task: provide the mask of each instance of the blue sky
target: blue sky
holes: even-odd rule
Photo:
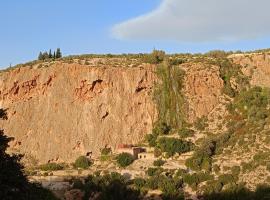
[[[181,35],[185,31],[171,29],[167,24],[168,21],[176,20],[187,16],[182,16],[174,15],[175,19],[166,18],[166,12],[171,12],[171,7],[178,8],[176,1],[188,1],[186,0],[92,0],[49,0],[45,1],[29,0],[17,1],[19,0],[9,0],[0,2],[0,66],[7,67],[10,63],[13,65],[35,59],[39,52],[60,47],[64,55],[90,53],[127,53],[150,52],[153,48],[162,49],[170,53],[177,52],[204,52],[213,49],[236,50],[250,50],[260,48],[267,48],[270,41],[268,31],[261,36],[245,37],[237,33],[239,37],[232,41],[210,40],[216,36],[211,34],[208,38],[206,30],[203,38],[199,38],[195,27],[187,27],[191,34]],[[165,20],[160,23],[164,28],[157,31],[151,24],[160,24],[154,21],[151,17],[156,19],[160,17]],[[195,0],[189,0],[194,5],[186,4],[187,8],[196,7]],[[175,22],[174,26],[183,26]],[[193,19],[187,19],[188,24]],[[261,27],[255,27],[259,32]],[[262,16],[265,18],[269,21],[268,16]],[[263,4],[263,7],[269,7]],[[248,28],[245,32],[249,32]]]

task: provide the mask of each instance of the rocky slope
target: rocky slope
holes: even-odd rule
[[[135,144],[142,141],[145,135],[150,132],[158,116],[158,112],[153,99],[154,86],[158,79],[155,73],[156,66],[148,64],[131,65],[125,66],[126,59],[118,59],[116,65],[114,58],[107,58],[106,62],[102,64],[102,60],[92,58],[87,62],[73,62],[69,63],[60,61],[21,67],[0,74],[0,106],[8,109],[8,120],[0,122],[6,134],[15,138],[11,145],[10,151],[25,153],[27,157],[42,163],[51,162],[72,162],[79,156],[92,152],[94,156],[98,155],[101,149],[107,145],[115,149],[120,144]],[[203,62],[188,62],[179,66],[186,72],[183,91],[188,103],[188,122],[194,122],[198,117],[209,116],[209,128],[216,129],[218,118],[223,116],[226,111],[224,105],[224,95],[222,91],[224,84],[220,76],[220,68],[216,65],[210,65]],[[241,65],[243,73],[251,78],[251,85],[270,86],[269,71],[270,60],[268,55],[255,54],[247,56],[241,55],[233,55],[229,57],[233,62]]]

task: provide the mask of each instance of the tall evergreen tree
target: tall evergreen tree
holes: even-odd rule
[[[43,53],[43,60],[50,58],[49,57],[49,55],[47,51]]]
[[[50,58],[54,57],[53,56],[50,48],[48,56]]]
[[[56,54],[54,50],[53,55],[54,60],[56,58]]]
[[[56,58],[61,58],[62,56],[62,54],[60,48],[57,48],[56,53]]]
[[[44,60],[43,55],[42,51],[41,53],[40,51],[38,58],[38,60]]]

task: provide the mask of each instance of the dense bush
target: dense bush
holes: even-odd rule
[[[101,155],[105,155],[106,156],[110,154],[111,154],[112,150],[112,149],[108,147],[104,147],[106,148],[101,149]]]
[[[147,173],[148,176],[156,176],[160,175],[163,171],[163,169],[161,168],[148,168],[146,173]]]
[[[158,136],[154,134],[148,134],[145,136],[147,143],[148,141],[148,143],[150,147],[155,147],[157,144],[157,140]]]
[[[166,161],[159,159],[157,161],[156,159],[153,163],[153,165],[158,167],[163,166],[166,162]]]
[[[189,142],[174,138],[169,138],[163,137],[159,139],[158,142],[157,146],[159,147],[162,152],[166,152],[169,156],[173,156],[176,153],[185,153],[191,151],[193,147],[193,144]]]
[[[208,181],[206,185],[202,187],[203,192],[207,195],[208,194],[216,194],[220,192],[222,190],[223,186],[221,182],[217,180],[211,180],[209,181]]]
[[[185,183],[191,186],[197,186],[199,183],[211,180],[215,179],[214,178],[214,176],[209,174],[210,173],[205,173],[201,172],[199,173],[189,174],[185,174],[183,175],[183,179],[184,183]]]
[[[116,160],[119,166],[123,167],[127,167],[129,165],[133,163],[134,159],[133,155],[132,155],[128,153],[123,153],[119,154],[116,158]]]
[[[242,115],[249,119],[253,121],[255,121],[267,118],[269,115],[269,111],[267,108],[268,104],[269,106],[270,98],[270,90],[265,88],[266,89],[264,89],[260,87],[254,87],[250,89],[245,91],[241,91],[239,95],[235,98],[231,109],[240,111]]]
[[[144,187],[146,184],[146,180],[142,178],[135,178],[133,181],[134,184],[136,188],[140,189]]]
[[[74,164],[75,169],[76,168],[79,168],[86,169],[90,167],[92,163],[91,162],[88,158],[84,156],[81,156],[77,158]]]
[[[210,51],[206,53],[205,52],[205,56],[207,56],[215,58],[226,58],[227,57],[229,53],[222,50],[213,50],[211,51]]]
[[[190,137],[194,136],[195,132],[194,130],[186,128],[187,127],[182,127],[184,128],[180,129],[178,133],[180,137],[184,138],[189,137]]]
[[[118,173],[110,173],[112,174],[107,174],[103,176],[99,175],[91,175],[87,177],[81,189],[85,194],[83,199],[92,199],[94,195],[96,195],[96,199],[109,200],[128,200],[126,199],[134,200],[138,200],[140,196],[140,192],[135,189],[134,190],[131,186],[132,182],[128,181],[127,180],[127,179]]]
[[[53,163],[48,163],[46,164],[40,165],[39,168],[44,171],[55,171],[64,169],[64,165],[63,164]]]
[[[218,179],[223,185],[225,185],[231,183],[235,183],[238,179],[238,177],[231,174],[223,174],[219,176]]]
[[[199,149],[197,149],[192,157],[186,161],[186,166],[191,169],[196,171],[199,170],[211,171],[212,160],[212,156],[214,155],[216,148],[216,142],[213,140],[206,140]]]
[[[154,135],[166,135],[170,133],[171,129],[171,128],[167,123],[163,122],[159,123],[160,122],[156,123],[155,124],[153,130],[154,131],[152,131]]]
[[[143,59],[144,62],[152,64],[158,64],[162,62],[165,58],[166,54],[164,51],[158,50],[152,50],[154,51],[150,54],[146,54]]]

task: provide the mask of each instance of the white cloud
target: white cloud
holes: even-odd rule
[[[139,40],[171,40],[183,42],[197,42],[220,41],[231,41],[256,38],[270,36],[270,13],[269,9],[270,5],[270,0],[163,0],[160,6],[155,10],[147,14],[115,25],[112,30],[113,35],[118,39]]]

